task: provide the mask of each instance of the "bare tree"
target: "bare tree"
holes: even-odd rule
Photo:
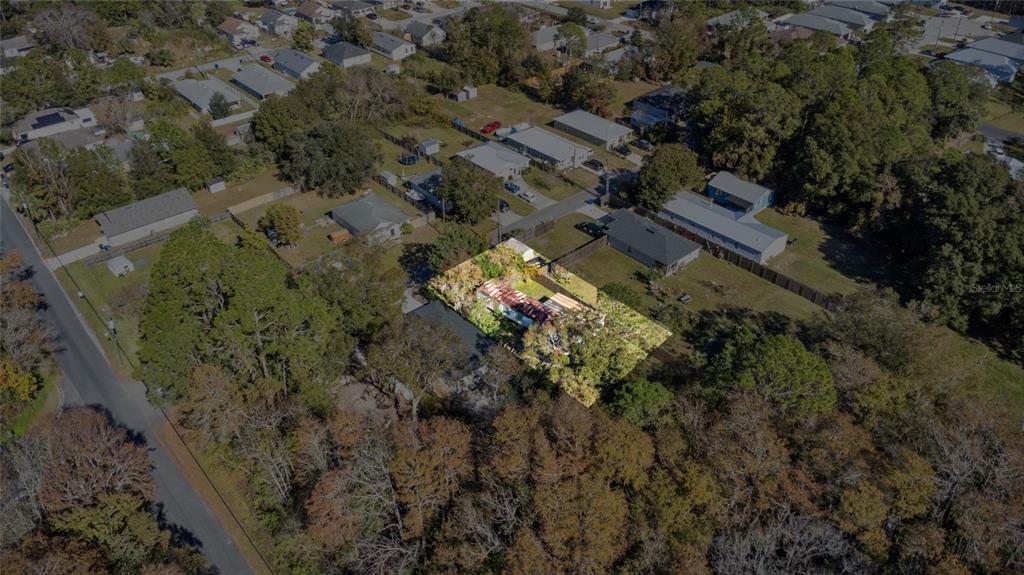
[[[65,3],[57,7],[43,10],[36,14],[33,23],[39,34],[43,37],[44,41],[58,51],[62,51],[73,48],[87,50],[95,48],[103,30],[96,15],[90,11],[72,4]]]
[[[98,115],[99,123],[113,133],[128,133],[131,123],[139,114],[138,106],[129,93],[105,98],[99,106]]]

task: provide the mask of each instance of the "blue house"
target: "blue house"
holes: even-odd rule
[[[684,228],[694,234],[730,251],[764,265],[769,260],[784,251],[787,241],[787,234],[760,223],[753,215],[729,209],[713,203],[709,198],[686,192],[679,192],[673,199],[666,203],[660,212],[659,216]]]
[[[746,214],[754,214],[770,206],[774,198],[773,190],[744,180],[727,171],[722,171],[715,175],[707,186],[707,193],[715,202],[728,208]]]

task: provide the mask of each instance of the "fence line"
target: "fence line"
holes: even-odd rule
[[[601,248],[608,245],[609,241],[607,234],[602,234],[551,262],[549,266],[557,265],[564,268],[585,258]]]
[[[528,228],[514,228],[514,224],[508,231],[504,231],[499,239],[499,243],[513,236],[520,241],[527,241],[552,229],[555,224],[555,220],[542,221]]]
[[[143,239],[90,256],[81,260],[86,267],[90,267],[96,264],[105,262],[116,257],[165,241],[174,233],[170,231],[167,231],[149,236]],[[215,223],[223,221],[229,217],[229,213],[225,212],[209,216],[210,223]]]
[[[440,167],[444,167],[444,162],[439,159],[421,152],[416,145],[411,144],[404,140],[396,137],[388,133],[383,130],[379,130],[385,139],[394,144],[406,150],[411,153],[415,154],[419,157],[425,158],[429,162]]]
[[[453,120],[451,124],[456,130],[477,140],[483,142],[493,141],[493,140],[481,134],[462,125],[456,124]]]

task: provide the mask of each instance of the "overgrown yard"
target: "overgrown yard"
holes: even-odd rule
[[[757,214],[757,219],[763,223],[788,234],[791,241],[784,252],[770,261],[769,267],[822,292],[847,294],[856,290],[859,284],[852,277],[870,278],[879,272],[879,262],[862,255],[862,249],[840,230],[809,218],[784,214],[772,208]]]
[[[539,192],[548,197],[555,200],[562,200],[571,197],[584,189],[568,183],[556,176],[545,172],[532,166],[523,176],[524,181]]]
[[[391,135],[399,138],[410,137],[418,144],[428,140],[438,140],[441,144],[441,149],[435,156],[442,160],[446,160],[455,154],[469,147],[479,144],[479,141],[465,134],[446,124],[439,126],[393,126],[385,130]]]
[[[589,242],[593,238],[589,235],[575,229],[575,225],[581,222],[590,222],[595,220],[585,215],[573,212],[557,220],[552,229],[526,242],[539,253],[550,260],[557,259],[562,256]]]

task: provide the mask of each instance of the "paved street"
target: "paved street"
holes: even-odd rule
[[[135,381],[120,381],[53,274],[43,262],[6,201],[0,200],[0,235],[4,251],[17,249],[26,264],[33,270],[32,282],[48,303],[43,316],[57,331],[56,357],[66,375],[64,387],[64,406],[87,405],[107,411],[118,422],[137,434],[148,446],[154,468],[152,472],[158,486],[156,499],[169,523],[179,526],[197,540],[202,551],[223,574],[233,574],[253,572],[206,502],[187,479],[184,470],[177,466],[175,458],[181,453],[180,445],[170,445],[166,436],[166,425],[161,413],[147,402],[143,385]]]
[[[597,197],[597,193],[590,191],[582,191],[577,194],[547,207],[534,212],[517,220],[513,227],[516,229],[524,229],[529,228],[541,222],[557,220],[567,214],[576,211],[585,206],[587,201]],[[496,241],[497,237],[497,231],[491,233],[491,239],[492,243]]]
[[[1010,130],[1003,129],[990,124],[985,124],[983,123],[978,125],[978,131],[986,137],[986,138],[1001,141],[1005,141],[1014,138],[1024,139],[1024,133],[1015,132]]]

